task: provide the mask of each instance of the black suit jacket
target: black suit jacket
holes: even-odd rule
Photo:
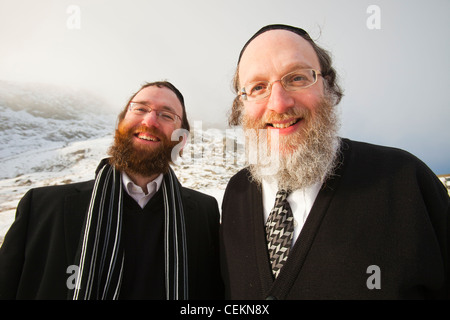
[[[0,299],[66,299],[68,292],[67,282],[73,273],[66,269],[71,265],[75,265],[75,257],[80,239],[82,227],[93,187],[93,181],[32,189],[26,193],[18,206],[15,220],[5,237],[4,242],[0,250]],[[217,202],[213,197],[182,187],[182,199],[184,207],[188,248],[189,274],[189,298],[194,299],[219,299],[223,297],[222,286],[220,275],[218,239],[219,221],[220,217]]]
[[[449,298],[449,265],[450,261],[449,236],[450,207],[447,190],[437,178],[420,160],[401,150],[343,140],[341,147],[341,162],[334,174],[322,187],[307,218],[299,236],[285,264],[276,280],[272,278],[265,236],[261,188],[249,179],[249,171],[245,169],[236,174],[230,181],[225,192],[222,209],[221,243],[223,258],[223,274],[228,298],[236,299],[402,299]]]

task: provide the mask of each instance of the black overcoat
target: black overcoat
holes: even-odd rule
[[[340,151],[340,163],[334,173],[323,185],[317,197],[286,263],[275,281],[272,277],[266,246],[263,216],[262,197],[260,187],[249,179],[249,171],[245,169],[236,174],[229,182],[223,199],[221,235],[222,269],[228,299],[422,299],[431,298],[445,299],[449,297],[449,197],[446,189],[436,176],[424,163],[405,151],[342,139]]]
[[[68,267],[75,264],[75,258],[81,235],[81,231],[93,188],[93,181],[31,189],[22,199],[18,206],[15,220],[6,235],[0,251],[0,299],[66,299],[68,295],[67,279],[74,273]],[[220,277],[219,256],[219,227],[220,215],[216,198],[182,187],[181,192],[185,215],[189,267],[189,298],[194,299],[218,299],[223,298],[222,282]]]

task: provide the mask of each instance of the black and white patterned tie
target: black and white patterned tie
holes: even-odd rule
[[[276,195],[275,204],[269,215],[266,225],[266,232],[270,261],[274,277],[277,277],[288,256],[291,246],[294,229],[294,224],[292,211],[287,199],[289,193],[285,190],[279,190]]]

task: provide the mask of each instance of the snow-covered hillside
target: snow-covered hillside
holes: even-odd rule
[[[35,187],[75,182],[93,179],[95,169],[101,159],[107,156],[107,150],[112,142],[117,113],[109,111],[96,97],[83,92],[66,90],[38,85],[21,85],[0,81],[0,243],[13,220],[17,203],[28,189]],[[202,127],[202,122],[191,119],[191,132],[190,141],[184,150],[182,159],[173,167],[180,181],[183,185],[215,196],[220,204],[227,181],[243,165],[242,160],[243,144],[241,132],[232,130],[221,130]]]
[[[49,158],[50,153],[56,155],[57,150],[77,141],[84,141],[109,135],[113,132],[116,117],[100,99],[85,92],[33,84],[23,85],[0,81],[0,157],[2,164],[0,171],[0,179],[11,178],[27,173],[31,171],[36,172],[48,170],[53,171],[67,167],[67,163],[58,163],[59,159],[53,156]]]

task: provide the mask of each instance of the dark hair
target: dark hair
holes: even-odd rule
[[[118,120],[119,122],[124,119],[130,103],[139,92],[145,88],[152,86],[155,86],[159,88],[163,88],[164,87],[169,89],[175,93],[182,106],[183,115],[181,120],[182,122],[181,128],[185,129],[190,131],[190,126],[188,121],[184,102],[184,98],[180,91],[171,83],[167,81],[156,81],[154,82],[146,83],[142,85],[140,89],[131,96],[127,103],[125,107],[118,116]]]
[[[245,44],[240,52],[236,70],[233,80],[233,87],[237,95],[240,89],[239,84],[239,64],[242,56],[249,43],[262,33],[272,30],[286,30],[294,33],[302,37],[310,43],[318,57],[320,65],[322,77],[326,80],[325,86],[332,99],[334,105],[338,104],[343,96],[343,92],[337,82],[337,74],[332,65],[332,59],[330,54],[324,49],[320,47],[314,42],[306,31],[300,28],[281,24],[275,24],[271,25],[268,25],[262,28],[253,35]],[[242,103],[239,96],[236,96],[233,102],[231,113],[228,120],[230,125],[238,125],[241,123]]]

